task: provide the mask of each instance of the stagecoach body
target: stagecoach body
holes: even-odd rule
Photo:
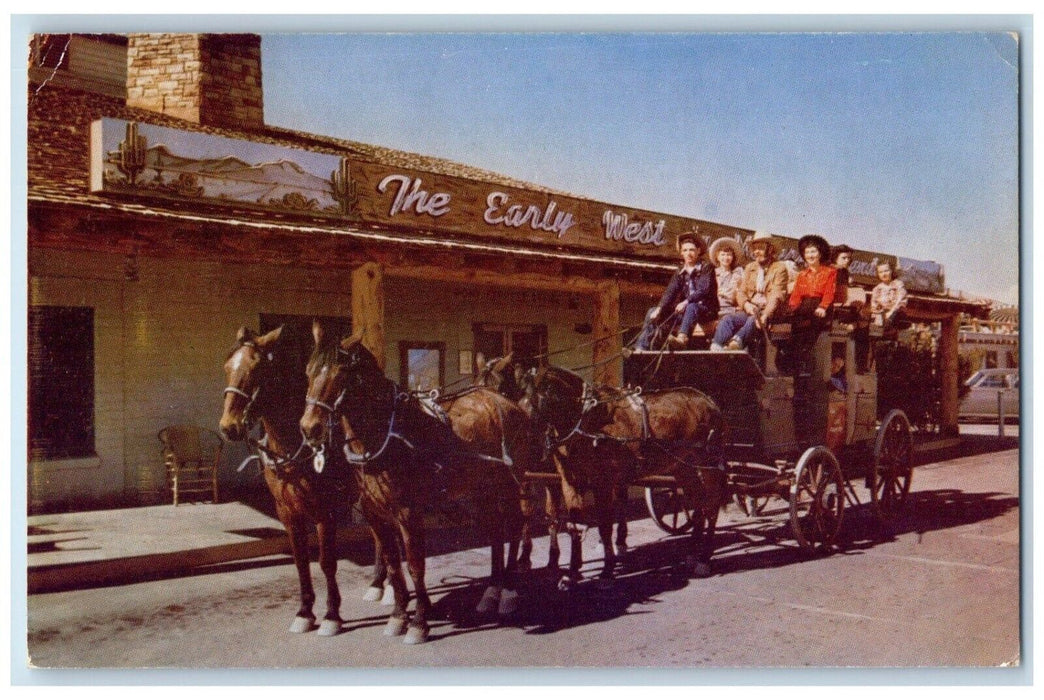
[[[792,524],[800,544],[811,548],[831,544],[839,529],[845,501],[859,503],[848,479],[865,476],[875,513],[885,521],[895,517],[909,490],[911,448],[908,419],[898,410],[878,422],[877,379],[870,361],[859,362],[859,349],[848,326],[836,323],[832,329],[819,334],[806,357],[790,359],[791,372],[780,371],[781,349],[789,339],[787,327],[774,328],[762,350],[754,355],[742,350],[713,352],[702,350],[632,352],[624,362],[624,383],[644,391],[691,386],[709,395],[721,409],[724,421],[723,452],[737,504],[748,512],[759,512],[775,496],[789,501]],[[669,518],[655,511],[667,501],[675,509],[684,498],[659,499],[647,492],[650,512],[662,527]],[[803,524],[817,508],[830,515],[820,532],[802,531]],[[832,358],[844,359],[843,371],[834,374],[844,391],[831,382]],[[811,504],[795,504],[804,488]]]

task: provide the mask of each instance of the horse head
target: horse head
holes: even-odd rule
[[[561,435],[569,433],[579,422],[584,413],[585,408],[584,401],[588,394],[587,385],[581,377],[573,372],[558,367],[548,366],[536,371],[529,380],[532,387],[534,414]]]
[[[358,331],[339,341],[328,332],[321,322],[317,321],[312,325],[315,348],[307,365],[308,387],[305,409],[300,421],[300,426],[306,439],[313,444],[325,440],[327,427],[344,408],[343,403],[347,398],[364,402],[377,398],[379,394],[387,389],[388,382],[375,357],[362,343],[362,332]]]
[[[222,416],[218,425],[225,438],[232,441],[244,440],[252,427],[258,403],[270,373],[269,369],[273,356],[273,347],[278,341],[284,329],[280,327],[260,337],[247,327],[241,327],[238,332],[235,346],[229,354],[224,364],[226,383]]]

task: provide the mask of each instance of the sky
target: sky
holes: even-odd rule
[[[949,288],[1010,303],[1018,302],[1019,204],[1019,59],[1017,38],[1000,32],[692,33],[573,33],[262,33],[262,71],[267,124],[447,158],[595,200],[789,236],[817,233],[838,244],[942,263]]]

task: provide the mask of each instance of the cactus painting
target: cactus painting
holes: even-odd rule
[[[333,195],[339,204],[342,215],[351,219],[355,214],[355,210],[359,199],[356,182],[351,179],[350,164],[348,158],[341,158],[338,170],[331,172],[331,184]]]
[[[146,138],[138,134],[138,123],[129,121],[126,125],[126,133],[124,141],[119,144],[118,157],[115,164],[118,170],[126,177],[129,184],[134,185],[138,176],[145,167],[146,159]]]

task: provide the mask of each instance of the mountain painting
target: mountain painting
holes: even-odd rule
[[[349,177],[347,165],[336,156],[277,146],[243,142],[213,135],[189,132],[116,119],[102,119],[95,123],[92,144],[92,189],[119,193],[207,200],[222,204],[237,204],[311,214],[340,217],[350,213],[344,202],[334,194],[337,177]]]

